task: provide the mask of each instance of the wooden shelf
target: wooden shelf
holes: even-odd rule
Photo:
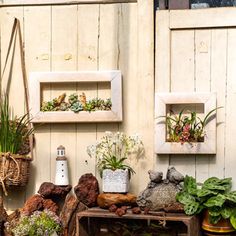
[[[200,236],[199,218],[196,216],[187,216],[186,214],[178,213],[153,212],[151,212],[148,214],[133,214],[129,209],[127,213],[121,217],[117,216],[116,214],[100,208],[91,208],[89,209],[81,212],[77,214],[76,227],[76,236],[88,236],[89,234],[81,221],[84,218],[94,219],[95,218],[119,219],[138,220],[144,220],[163,221],[182,222],[187,228],[187,236]]]

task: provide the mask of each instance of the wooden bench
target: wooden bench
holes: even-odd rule
[[[119,219],[136,220],[158,221],[175,222],[181,222],[185,225],[187,229],[186,236],[200,236],[201,234],[200,233],[199,218],[195,216],[188,216],[184,214],[180,213],[175,213],[155,212],[151,212],[147,214],[134,214],[130,211],[128,209],[127,214],[126,214],[121,217],[118,216],[114,213],[98,208],[91,208],[89,209],[81,212],[77,214],[76,225],[76,236],[94,236],[93,231],[94,230],[90,228],[96,227],[95,219],[101,218],[106,219],[115,220]],[[81,221],[85,218],[87,219],[86,224],[90,224],[90,226],[85,226],[85,222]]]

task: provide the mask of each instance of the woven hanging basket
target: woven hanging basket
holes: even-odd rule
[[[33,159],[25,155],[14,154],[8,153],[0,153],[0,184],[2,185],[3,189],[11,186],[15,186],[22,187],[27,185],[29,178],[30,167],[30,163]]]

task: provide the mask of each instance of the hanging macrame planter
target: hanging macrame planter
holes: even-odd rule
[[[17,34],[19,39],[20,51],[21,67],[24,87],[25,99],[27,113],[19,118],[15,117],[11,117],[10,108],[8,102],[8,96],[10,88],[10,84],[11,80],[9,75],[6,88],[5,96],[1,95],[1,101],[0,134],[1,139],[6,139],[1,143],[0,162],[0,183],[2,187],[3,191],[6,196],[8,196],[7,189],[11,187],[24,187],[28,183],[30,168],[30,163],[33,159],[33,138],[32,133],[34,129],[31,125],[31,121],[29,113],[29,96],[26,73],[24,51],[22,37],[19,20],[15,18],[13,26],[9,43],[8,48],[7,54],[1,77],[1,82],[7,65],[11,49],[12,47],[13,53],[15,49]],[[20,145],[11,152],[6,144],[12,147],[18,140]],[[12,55],[12,60],[13,62],[14,53]],[[26,155],[31,152],[31,156]],[[12,154],[12,152],[16,153],[18,154]]]

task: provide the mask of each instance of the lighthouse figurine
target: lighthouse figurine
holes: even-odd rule
[[[61,144],[57,149],[56,167],[55,185],[64,186],[69,185],[68,171],[67,158],[65,156],[65,146],[64,148]]]

